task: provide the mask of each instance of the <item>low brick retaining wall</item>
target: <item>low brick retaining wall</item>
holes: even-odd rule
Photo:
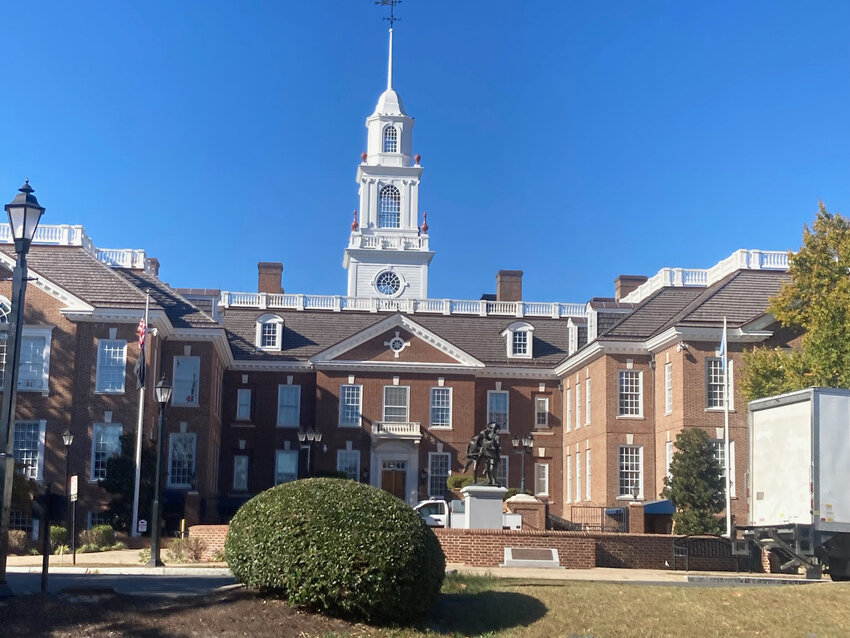
[[[665,535],[571,532],[563,531],[434,529],[448,562],[484,567],[495,567],[504,562],[504,548],[553,548],[558,550],[560,566],[571,569],[586,569],[596,567],[640,568],[645,569],[670,569],[673,565],[672,545],[675,537]],[[206,545],[202,560],[209,560],[223,551],[228,525],[198,525],[189,527],[189,537],[203,539]],[[694,571],[736,571],[737,564],[731,553],[721,555],[689,558],[689,570]],[[683,570],[683,562],[676,567]]]

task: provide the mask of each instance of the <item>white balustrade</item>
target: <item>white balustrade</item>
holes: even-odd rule
[[[386,438],[393,438],[416,437],[421,436],[419,422],[374,422],[372,425],[372,435],[377,437]]]

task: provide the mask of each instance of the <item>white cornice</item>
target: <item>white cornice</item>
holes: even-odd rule
[[[511,367],[509,366],[487,366],[486,368],[475,371],[476,377],[484,377],[488,378],[492,377],[505,378],[527,378],[555,380],[559,377],[555,372],[554,368],[549,367],[545,368]]]
[[[175,328],[170,338],[183,341],[205,341],[212,342],[220,358],[223,362],[225,367],[229,369],[233,364],[234,360],[224,328],[217,327],[205,328],[192,327],[190,328]]]
[[[643,341],[619,341],[595,340],[554,368],[554,371],[559,377],[569,373],[578,367],[585,365],[590,361],[598,356],[605,354],[624,354],[645,355],[649,354]]]
[[[271,361],[249,360],[235,360],[227,369],[233,371],[267,371],[272,372],[276,371],[297,372],[310,372],[315,369],[309,362],[303,361]]]
[[[457,364],[448,364],[421,362],[407,363],[399,363],[387,361],[345,361],[337,360],[335,361],[318,363],[314,366],[316,370],[324,370],[331,371],[346,370],[368,372],[384,372],[418,374],[447,374],[474,375],[479,371],[475,368]]]

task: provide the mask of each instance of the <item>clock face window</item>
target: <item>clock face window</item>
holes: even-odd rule
[[[377,278],[375,284],[377,290],[380,294],[390,296],[395,295],[401,289],[401,281],[396,273],[389,271],[383,271]]]

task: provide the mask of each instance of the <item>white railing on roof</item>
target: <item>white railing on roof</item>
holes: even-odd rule
[[[377,437],[398,438],[413,437],[417,438],[421,435],[419,422],[373,422],[371,430],[372,435]]]
[[[245,308],[336,311],[391,312],[455,315],[563,318],[585,316],[585,305],[574,303],[519,302],[474,300],[430,299],[388,299],[326,295],[273,294],[222,291],[220,299],[221,305],[228,308]]]
[[[708,287],[730,274],[738,270],[788,270],[788,264],[787,253],[783,251],[768,251],[739,249],[710,268],[702,269],[663,268],[643,284],[621,299],[622,302],[637,303],[645,299],[658,290],[665,287]]]
[[[357,233],[352,233],[349,240],[349,248],[356,248],[378,250],[410,250],[415,249],[428,250],[428,235],[420,235],[416,236],[408,235],[389,236],[365,235]]]
[[[126,268],[145,269],[145,250],[139,249],[98,249],[81,225],[60,224],[56,225],[43,224],[38,226],[33,241],[34,245],[75,246],[81,247],[96,259],[110,266]],[[0,243],[12,243],[12,236],[10,227],[8,223],[0,224]]]

